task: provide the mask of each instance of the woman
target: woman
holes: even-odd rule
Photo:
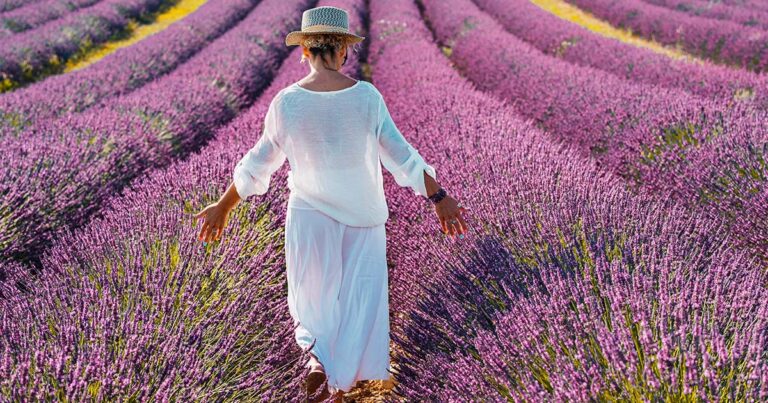
[[[436,182],[436,172],[404,138],[393,122],[382,96],[372,84],[352,78],[338,71],[347,60],[347,47],[362,41],[362,37],[349,32],[347,11],[334,7],[317,7],[303,12],[301,30],[288,33],[286,46],[302,45],[302,61],[310,60],[310,71],[307,76],[280,91],[273,99],[266,114],[262,136],[235,166],[232,182],[219,201],[204,208],[196,217],[205,219],[198,239],[209,242],[220,238],[230,212],[242,198],[266,193],[272,175],[288,158],[290,169],[287,180],[290,191],[285,227],[285,244],[289,310],[296,326],[295,341],[306,351],[311,347],[307,392],[321,400],[333,394],[337,401],[361,379],[389,379],[389,325],[385,222],[388,218],[380,160],[399,184],[432,201],[443,233],[463,238],[468,226],[461,215],[465,209]]]

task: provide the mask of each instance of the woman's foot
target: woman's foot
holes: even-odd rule
[[[343,397],[345,392],[340,390],[333,395],[333,402],[336,403],[342,403],[344,402]]]
[[[310,370],[306,380],[306,389],[308,398],[310,403],[321,402],[330,397],[331,395],[327,387],[327,377],[325,373],[324,368],[314,355],[310,353],[310,359],[308,363]]]

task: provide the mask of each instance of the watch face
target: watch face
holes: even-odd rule
[[[434,202],[434,203],[438,203],[440,201],[445,197],[446,193],[446,191],[442,188],[440,188],[437,192],[428,198]]]

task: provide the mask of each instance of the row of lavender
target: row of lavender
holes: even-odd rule
[[[427,231],[433,212],[408,205],[417,201],[399,194],[389,200],[398,213],[388,232],[391,258],[396,262],[394,279],[401,289],[393,290],[393,335],[400,355],[397,394],[407,400],[465,401],[478,400],[588,401],[593,400],[660,400],[680,398],[760,400],[768,397],[768,369],[761,356],[768,346],[766,273],[751,256],[720,241],[719,225],[676,206],[674,201],[659,202],[646,196],[630,194],[619,180],[570,149],[553,144],[537,129],[516,118],[507,105],[475,90],[455,73],[439,53],[414,4],[407,0],[371,2],[372,69],[377,87],[382,91],[398,124],[427,159],[434,162],[441,181],[471,209],[471,233],[465,242],[429,244],[438,236]],[[465,4],[452,3],[449,8],[466,12]],[[426,13],[433,25],[437,15]]]
[[[195,150],[212,136],[214,129],[232,118],[268,85],[280,61],[287,53],[283,36],[297,25],[307,0],[264,0],[238,25],[208,45],[199,53],[169,74],[127,95],[110,99],[101,106],[38,124],[18,136],[0,139],[0,154],[6,163],[0,187],[0,258],[33,261],[43,251],[58,230],[82,225],[101,208],[104,200],[121,189],[138,175],[164,165]]]
[[[697,64],[675,60],[663,55],[595,34],[587,29],[557,17],[526,0],[474,0],[478,6],[496,19],[513,35],[527,42],[545,54],[563,59],[571,63],[603,70],[628,80],[684,90],[700,96],[749,104],[761,109],[768,109],[768,80],[765,76],[743,70],[727,68],[709,63]]]
[[[5,12],[13,10],[26,5],[36,3],[42,0],[0,0],[0,12]]]
[[[0,14],[0,38],[2,38],[37,27],[45,23],[59,18],[81,8],[88,7],[102,0],[47,0],[42,2],[30,4],[6,13]]]
[[[0,96],[0,136],[20,136],[22,132],[37,123],[68,114],[83,111],[114,96],[126,94],[171,71],[197,53],[210,42],[223,34],[246,16],[260,0],[210,0],[194,13],[156,34],[152,38],[118,50],[99,61],[84,68],[64,75],[57,75]]]
[[[768,12],[755,7],[736,7],[723,3],[698,0],[643,0],[649,3],[693,15],[709,18],[732,21],[746,26],[755,27],[762,29],[768,28]]]
[[[203,246],[196,238],[199,226],[192,215],[221,195],[232,176],[233,167],[263,131],[263,118],[276,92],[305,75],[307,66],[299,63],[301,50],[294,49],[257,102],[216,133],[215,137],[200,153],[149,174],[122,196],[112,199],[103,217],[61,239],[44,258],[46,269],[38,279],[29,279],[17,263],[5,264],[8,276],[0,285],[0,308],[10,315],[0,318],[1,333],[12,335],[9,345],[0,345],[5,361],[0,360],[0,388],[10,400],[23,400],[27,395],[42,399],[60,394],[70,400],[114,400],[133,396],[138,399],[192,398],[203,401],[224,399],[285,401],[298,399],[307,355],[291,342],[293,329],[284,298],[283,228],[288,189],[277,187],[287,179],[287,164],[275,173],[272,189],[264,196],[243,203],[233,212],[223,240]],[[350,10],[350,24],[362,35],[363,1],[349,0],[332,4]],[[352,54],[344,68],[346,73],[359,77],[359,64]],[[22,296],[13,282],[23,283],[33,292]],[[91,341],[74,348],[80,333]],[[85,246],[71,249],[72,242]]]
[[[768,4],[760,0],[722,0],[721,3],[731,6],[745,9],[754,10],[768,11]],[[696,0],[700,3],[712,3],[706,0]]]
[[[638,0],[566,0],[617,26],[630,29],[635,33],[644,37],[653,39],[665,45],[678,46],[690,53],[722,63],[737,65],[758,72],[764,71],[768,66],[768,32],[754,27],[747,27],[734,22],[717,20],[689,15]]]
[[[604,71],[586,66],[578,66],[546,55],[507,32],[493,18],[483,13],[470,0],[454,0],[447,2],[425,1],[427,14],[441,42],[451,47],[451,57],[466,76],[481,88],[513,104],[521,114],[532,119],[561,141],[574,145],[586,156],[596,158],[602,166],[625,177],[630,185],[676,199],[695,210],[704,210],[715,219],[727,221],[740,242],[768,260],[768,233],[765,222],[766,210],[762,203],[766,198],[768,139],[764,125],[768,118],[764,110],[755,110],[748,104],[726,104],[721,100],[700,98],[678,89],[626,81]]]
[[[707,204],[715,212],[732,222],[743,243],[758,251],[762,256],[768,256],[768,191],[764,185],[768,175],[768,141],[762,131],[764,118],[761,114],[749,125],[742,124],[747,113],[739,109],[727,123],[734,138],[723,138],[712,144],[705,145],[697,153],[685,156],[689,161],[681,161],[678,155],[659,158],[658,152],[666,148],[698,146],[698,142],[691,137],[698,134],[665,129],[659,131],[658,144],[641,146],[641,169],[651,169],[650,176],[657,178],[649,186],[672,194],[679,193],[680,199]],[[513,0],[475,0],[478,6],[498,20],[510,33],[526,41],[546,54],[580,65],[593,67],[632,81],[670,88],[680,88],[688,92],[723,102],[725,108],[731,99],[743,105],[766,110],[766,80],[764,76],[740,70],[714,66],[708,63],[698,64],[674,61],[649,51],[608,39],[549,14],[527,1]],[[579,107],[596,108],[588,101],[576,103]],[[591,129],[596,133],[603,122],[597,122]],[[666,175],[655,176],[658,169],[667,170]],[[706,127],[693,127],[688,130],[701,131]],[[670,164],[665,158],[676,160],[677,164]],[[679,172],[680,161],[685,168]],[[499,89],[500,94],[506,93],[506,89]],[[690,104],[691,111],[698,105]],[[483,79],[479,73],[474,79]],[[521,18],[522,14],[532,18]]]
[[[36,80],[49,74],[61,71],[68,60],[93,46],[105,42],[125,29],[131,19],[141,18],[159,9],[163,4],[167,4],[170,0],[104,0],[93,6],[82,9],[50,23],[14,36],[12,40],[4,39],[0,44],[0,82],[5,81],[6,89]]]

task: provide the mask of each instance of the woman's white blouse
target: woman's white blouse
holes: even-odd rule
[[[385,223],[388,218],[388,209],[384,194],[381,164],[393,175],[398,185],[412,188],[416,195],[427,196],[423,172],[436,179],[436,172],[406,140],[393,122],[381,93],[369,82],[360,80],[352,86],[341,90],[324,92],[308,90],[295,83],[281,90],[271,101],[265,119],[261,137],[236,165],[233,175],[234,185],[241,199],[266,193],[273,173],[288,159],[290,168],[288,172],[287,184],[293,195],[340,222],[352,226],[373,226]]]

